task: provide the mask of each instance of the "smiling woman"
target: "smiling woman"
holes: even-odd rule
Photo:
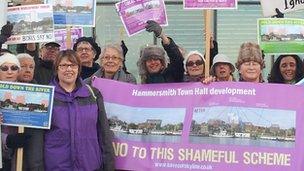
[[[65,50],[60,53],[54,64],[55,68],[55,77],[52,81],[51,84],[55,86],[54,103],[52,114],[52,125],[51,129],[45,132],[44,154],[45,166],[45,171],[56,170],[114,170],[114,154],[112,144],[112,139],[103,104],[102,96],[98,90],[85,84],[80,77],[81,67],[81,63],[76,53],[72,50]]]
[[[184,60],[184,66],[186,73],[184,80],[186,82],[198,82],[204,79],[205,60],[204,56],[199,52],[197,51],[190,51],[186,56]]]
[[[258,44],[257,44],[250,42],[246,42],[241,45],[239,52],[238,61],[237,59],[236,68],[238,69],[240,77],[239,81],[252,82],[258,83],[259,82],[264,82],[262,75],[262,69],[266,67],[265,66],[264,60],[262,56],[262,52]]]
[[[103,49],[101,53],[100,58],[101,69],[100,69],[89,78],[85,80],[86,82],[90,84],[92,80],[92,77],[96,77],[110,79],[124,82],[136,84],[136,80],[134,76],[130,73],[125,72],[122,68],[124,58],[123,51],[120,45],[116,44],[107,44]]]
[[[284,55],[280,55],[275,62],[271,70],[270,76],[268,80],[271,83],[279,83],[294,84],[299,81],[303,78],[304,74],[303,62],[302,61],[298,55],[291,54],[288,54]]]

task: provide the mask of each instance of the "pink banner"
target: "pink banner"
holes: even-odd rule
[[[213,83],[209,85],[198,83],[136,85],[96,78],[92,85],[99,88],[103,95],[107,114],[111,129],[115,135],[115,139],[113,143],[116,157],[116,165],[118,169],[133,170],[146,170],[155,171],[164,170],[168,171],[185,170],[196,170],[233,171],[238,170],[255,171],[259,170],[276,171],[304,171],[303,155],[304,139],[303,110],[304,88],[300,86],[269,84],[237,83]]]

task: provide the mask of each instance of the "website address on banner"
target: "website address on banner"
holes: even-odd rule
[[[200,170],[211,170],[213,169],[211,165],[206,165],[190,164],[185,164],[171,163],[165,162],[167,163],[154,163],[155,167],[160,168],[170,168],[179,169]]]

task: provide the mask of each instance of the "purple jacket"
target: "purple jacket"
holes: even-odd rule
[[[77,88],[73,92],[69,93],[65,92],[59,85],[58,81],[55,79],[50,83],[55,85],[54,103],[52,117],[51,129],[45,133],[44,159],[45,163],[45,171],[70,171],[74,170],[81,171],[90,171],[99,169],[103,167],[103,159],[102,155],[103,151],[100,144],[100,138],[98,129],[99,116],[97,102],[91,98],[91,93],[87,86],[79,79]]]

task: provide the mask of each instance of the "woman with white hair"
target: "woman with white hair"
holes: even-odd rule
[[[39,170],[44,170],[43,152],[44,134],[44,130],[38,129],[29,128],[25,128],[25,133],[31,137],[25,145],[24,147],[24,151],[23,155],[24,157],[23,168],[26,170],[34,170],[32,171]],[[17,55],[17,57],[20,63],[20,70],[18,76],[18,80],[19,82],[28,83],[37,83],[33,78],[34,76],[35,62],[32,56],[26,53],[21,53]]]
[[[196,51],[190,51],[185,57],[184,62],[184,66],[186,73],[186,74],[184,77],[184,82],[199,82],[203,80],[204,78],[205,63],[205,59],[203,55],[200,52]]]
[[[121,47],[121,45],[115,44],[107,44],[103,49],[100,55],[100,62],[101,68],[90,77],[85,80],[87,83],[91,83],[92,79],[92,77],[96,77],[110,79],[124,82],[136,84],[136,80],[134,76],[130,73],[126,73],[123,69],[123,62],[124,58],[123,51]]]
[[[33,78],[34,76],[35,62],[32,56],[26,53],[21,53],[17,55],[17,57],[20,63],[20,71],[18,77],[18,81],[28,83],[36,83]]]

